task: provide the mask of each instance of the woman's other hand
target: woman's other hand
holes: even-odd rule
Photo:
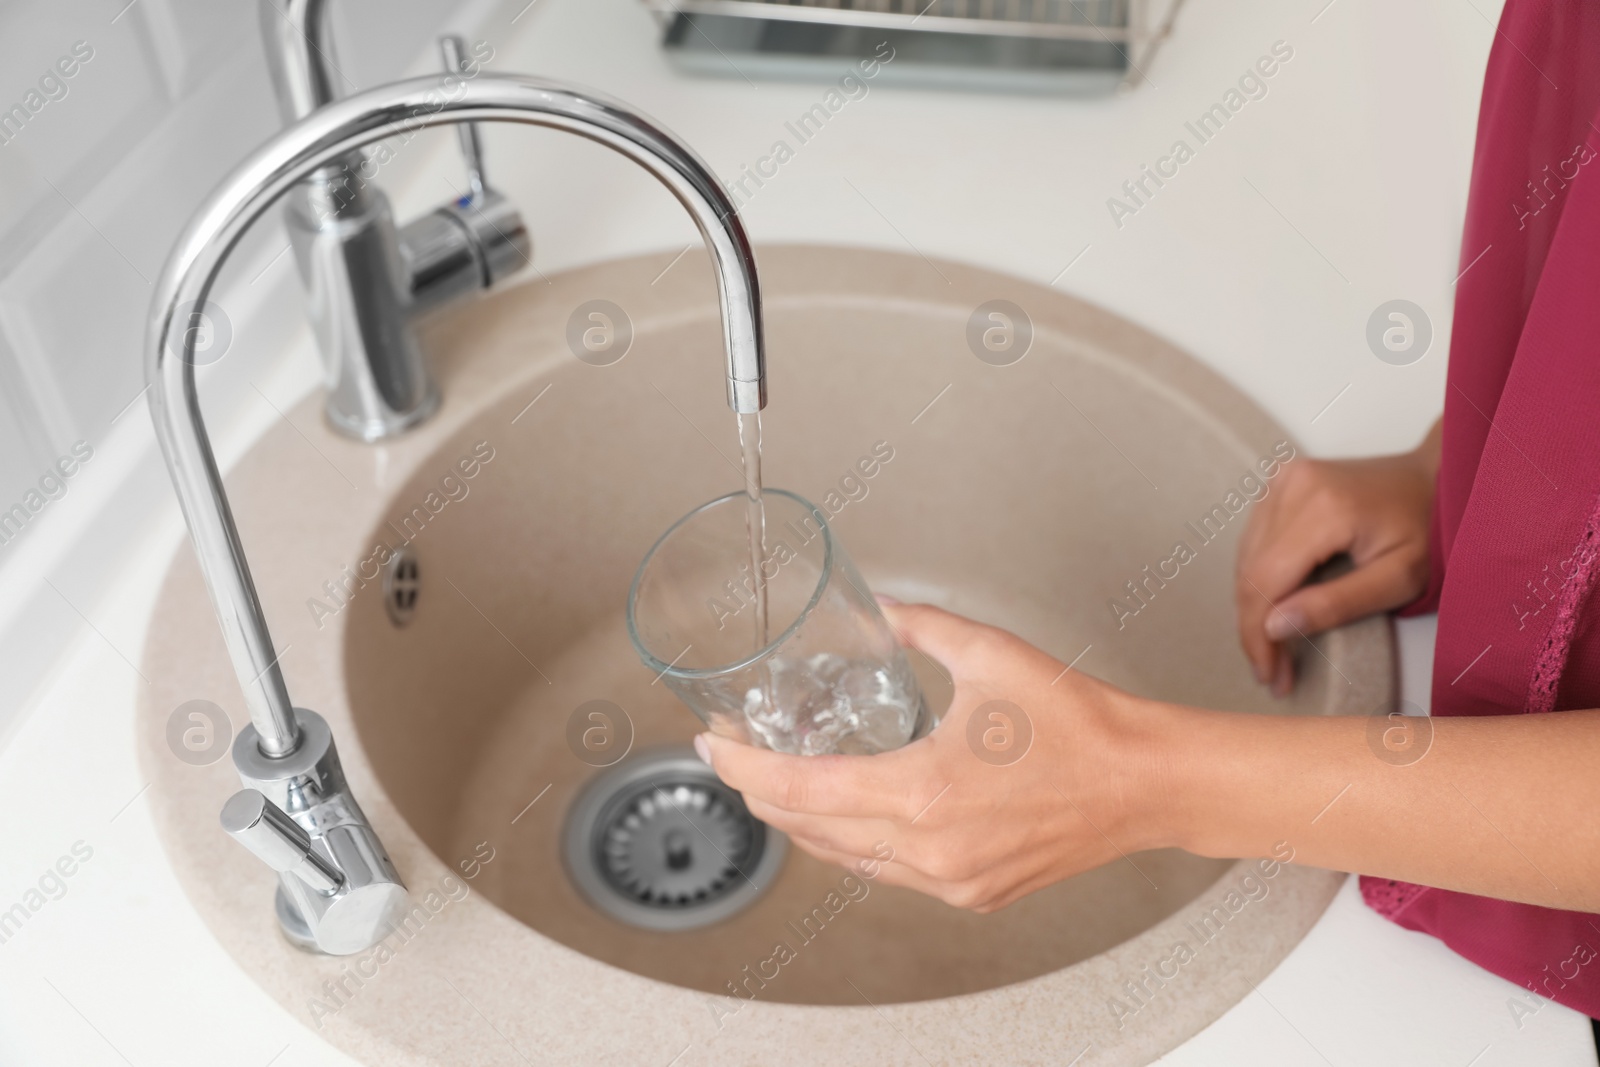
[[[1236,574],[1236,602],[1241,643],[1258,679],[1281,697],[1293,686],[1293,663],[1284,643],[1298,636],[1309,636],[1376,612],[1400,608],[1424,592],[1429,578],[1429,526],[1439,459],[1438,423],[1414,452],[1370,459],[1334,461],[1303,460],[1286,466],[1275,489],[1256,507],[1241,542]],[[1309,586],[1303,584],[1316,567],[1339,553],[1349,553],[1355,569],[1335,579]]]

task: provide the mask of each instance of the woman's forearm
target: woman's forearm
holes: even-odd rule
[[[1162,810],[1151,817],[1164,825],[1164,841],[1207,856],[1266,856],[1282,841],[1293,847],[1296,862],[1553,907],[1600,912],[1600,710],[1496,717],[1451,717],[1413,721],[1413,747],[1397,753],[1383,744],[1382,730],[1396,728],[1387,719],[1267,716],[1163,706],[1167,723],[1157,761]]]
[[[1389,719],[1251,714],[1212,711],[1150,701],[1082,674],[1011,635],[926,605],[887,605],[884,610],[904,640],[948,667],[956,687],[945,721],[925,739],[876,756],[791,757],[708,735],[699,744],[723,781],[743,793],[751,811],[812,855],[847,866],[877,856],[883,879],[977,911],[993,911],[1043,887],[1146,848],[1173,846],[1216,857],[1283,857],[1286,844],[1297,862],[1544,905],[1600,913],[1600,710],[1486,718]],[[1010,760],[982,759],[983,729],[1007,729],[1021,716],[1032,726],[1027,746]],[[1409,729],[1413,737],[1432,734],[1425,748],[1397,744]]]

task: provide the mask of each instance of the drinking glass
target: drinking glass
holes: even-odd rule
[[[770,488],[762,493],[766,522],[760,566],[767,615],[763,638],[751,548],[750,497],[739,491],[702,505],[675,523],[654,545],[640,566],[628,596],[628,634],[642,660],[683,702],[719,734],[790,754],[868,754],[897,748],[931,730],[934,724],[904,650],[819,508],[794,493]]]

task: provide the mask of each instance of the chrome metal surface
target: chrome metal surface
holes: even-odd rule
[[[642,754],[607,771],[588,784],[569,813],[564,835],[564,853],[570,878],[590,902],[610,916],[631,925],[656,930],[690,930],[726,919],[754,902],[778,874],[788,839],[751,816],[738,793],[722,784],[713,771],[690,752],[674,749]]]
[[[325,409],[330,423],[345,435],[372,442],[399,434],[425,420],[438,409],[440,398],[410,323],[412,300],[406,263],[387,196],[359,178],[358,168],[342,164],[292,190],[284,210],[286,226],[308,296],[308,313],[324,363],[328,385]]]
[[[305,180],[378,140],[419,129],[462,122],[505,121],[565,130],[604,144],[641,164],[667,186],[695,220],[712,255],[723,313],[727,399],[736,412],[755,412],[765,405],[765,368],[759,288],[752,249],[732,202],[714,175],[692,152],[654,123],[617,102],[586,90],[524,76],[481,74],[470,81],[451,74],[408,79],[321,106],[273,138],[238,166],[208,198],[182,232],[157,282],[145,340],[145,361],[152,420],[253,725],[240,734],[233,756],[242,777],[299,822],[347,881],[328,903],[298,875],[281,874],[282,884],[323,950],[355,952],[383,937],[382,925],[404,901],[404,888],[345,785],[325,723],[312,712],[293,708],[201,414],[195,379],[195,331],[174,328],[177,319],[203,307],[223,266],[246,230],[275,202],[297,188],[310,199],[327,190]],[[387,257],[379,223],[357,228],[374,263]],[[309,0],[295,8],[310,17],[320,6]],[[319,94],[294,95],[295,108]],[[320,734],[307,738],[308,724],[320,724]]]
[[[331,424],[347,436],[370,442],[403,433],[433,415],[441,402],[410,321],[417,315],[487,287],[531,261],[531,243],[523,220],[507,200],[487,185],[475,124],[465,123],[458,128],[467,170],[467,192],[400,231],[385,195],[373,185],[377,166],[356,148],[316,171],[289,197],[285,209],[288,232],[309,298],[309,312],[329,384],[325,410]],[[326,0],[261,0],[260,10],[268,60],[286,121],[300,121],[342,96]],[[441,56],[452,87],[481,73],[459,36],[440,39]]]
[[[458,137],[468,176],[468,188],[467,198],[480,199],[488,189],[483,175],[482,152],[476,123],[462,123],[457,126]],[[441,38],[439,43],[444,70],[449,73],[465,74],[469,71],[465,43],[461,37],[452,35]]]
[[[232,758],[246,788],[229,799],[221,814],[222,827],[279,875],[279,912],[289,911],[296,921],[283,924],[286,932],[295,943],[337,956],[363,951],[388,935],[407,907],[406,890],[381,842],[349,790],[327,721],[305,708],[295,708],[301,744],[289,755],[273,758],[262,753],[255,726],[247,726],[234,741]]]
[[[245,789],[234,794],[224,806],[221,815],[221,824],[227,833],[246,847],[275,872],[295,874],[320,893],[334,893],[344,882],[344,876],[313,848],[309,834],[259,790]]]
[[[281,930],[286,939],[297,947],[310,952],[320,952],[314,933],[305,919],[298,911],[280,883],[274,894],[274,911]]]
[[[401,231],[401,253],[408,267],[413,314],[420,314],[460,296],[489,287],[532,262],[532,242],[523,220],[511,202],[487,183],[476,123],[463,122],[456,125],[467,176],[467,191]],[[480,72],[474,61],[468,59],[465,41],[457,36],[444,36],[439,42],[445,73],[471,79]]]
[[[406,225],[400,233],[400,252],[411,287],[411,313],[415,316],[491,286],[532,262],[532,242],[520,214],[504,196],[490,188],[481,194],[446,205]]]
[[[342,95],[337,82],[341,77],[333,57],[333,38],[330,21],[331,9],[329,0],[262,0],[257,9],[269,67],[282,116],[286,124],[299,121]]]
[[[287,231],[308,296],[308,312],[329,382],[326,409],[330,423],[349,437],[370,441],[401,433],[429,417],[439,406],[439,397],[410,324],[411,286],[389,200],[372,182],[373,171],[362,152],[353,149],[316,171],[289,197],[284,210]],[[268,63],[286,123],[300,121],[343,96],[327,0],[262,0],[259,7]]]

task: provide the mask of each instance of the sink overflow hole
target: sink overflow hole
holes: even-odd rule
[[[420,587],[419,565],[415,554],[410,548],[402,548],[392,556],[384,573],[383,590],[386,611],[392,623],[399,628],[407,626],[414,618]]]

